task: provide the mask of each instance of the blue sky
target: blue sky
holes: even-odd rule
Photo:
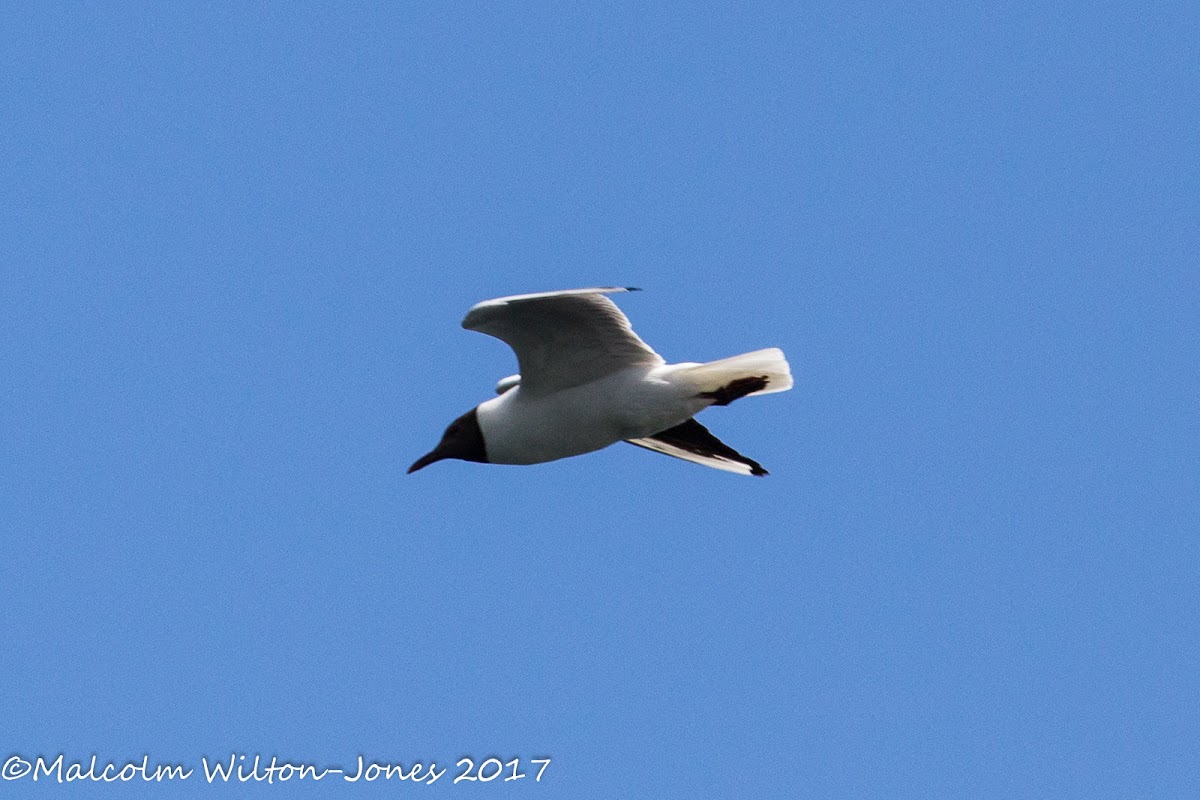
[[[450,775],[425,789],[327,780],[290,791],[313,795],[467,794],[524,797],[1181,797],[1200,793],[1199,375],[1200,15],[1192,3],[845,4],[144,4],[10,3],[0,13],[0,276],[0,532],[3,536],[0,757],[187,764],[238,753],[351,770],[357,760],[438,762]],[[771,345],[788,352],[796,389],[705,412],[702,422],[773,473],[757,481],[622,447],[529,469],[445,462],[408,477],[403,470],[516,365],[504,344],[458,328],[471,304],[497,295],[596,285],[642,286],[619,300],[641,335],[669,360],[708,360]],[[542,780],[451,785],[460,757],[552,758]],[[199,777],[136,790],[143,797],[224,796]],[[126,785],[42,788],[39,795],[125,796]],[[253,784],[246,796],[278,796],[288,788]],[[25,778],[3,786],[5,795],[37,789]]]

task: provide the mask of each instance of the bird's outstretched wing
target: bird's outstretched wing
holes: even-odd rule
[[[632,366],[664,364],[663,359],[635,334],[627,318],[605,294],[630,291],[626,288],[590,288],[503,297],[482,302],[470,309],[462,323],[464,328],[481,332],[502,340],[514,350],[519,362],[521,393],[541,394],[584,384]]]
[[[646,438],[625,440],[632,444],[674,457],[722,470],[748,475],[762,476],[769,474],[760,464],[742,455],[722,442],[693,418],[681,424]]]

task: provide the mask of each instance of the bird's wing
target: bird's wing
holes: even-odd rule
[[[632,444],[674,457],[722,470],[748,475],[762,476],[768,474],[760,464],[742,455],[722,442],[693,418],[681,424],[646,438],[625,440]]]
[[[605,294],[629,291],[625,288],[590,288],[503,297],[482,302],[470,309],[462,323],[464,328],[485,333],[506,342],[515,352],[519,364],[521,392],[544,393],[581,385],[632,366],[663,364],[664,360],[634,333],[627,318]]]

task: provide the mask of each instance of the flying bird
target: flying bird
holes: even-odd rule
[[[598,450],[620,441],[710,467],[747,475],[767,475],[765,468],[715,438],[694,416],[711,405],[723,406],[746,396],[784,391],[794,384],[782,350],[768,348],[712,362],[668,364],[633,331],[628,319],[606,295],[637,289],[610,286],[510,296],[484,301],[471,308],[462,322],[463,328],[482,332],[506,342],[516,353],[520,372],[497,383],[497,397],[482,403],[450,423],[437,447],[411,465],[409,474],[446,458],[494,464],[530,464],[546,462]]]

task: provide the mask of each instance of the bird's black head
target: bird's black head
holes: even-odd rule
[[[440,442],[435,449],[417,460],[408,470],[409,474],[437,461],[450,458],[486,463],[488,462],[482,432],[479,425],[476,409],[473,409],[452,422],[447,428]]]

